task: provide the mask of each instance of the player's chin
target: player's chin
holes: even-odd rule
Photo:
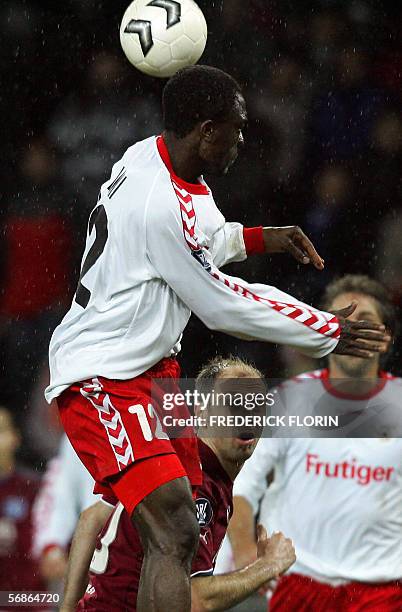
[[[370,358],[365,358],[352,356],[342,355],[337,355],[337,360],[342,369],[347,375],[355,376],[364,376],[365,372],[372,366],[372,363],[378,360],[377,354]]]
[[[225,166],[224,170],[224,174],[227,174],[236,161],[238,156],[237,153],[229,160],[229,161]]]
[[[216,177],[222,177],[227,175],[229,171],[231,165],[227,165],[224,167],[220,166],[218,167],[216,166],[208,170],[208,174],[209,174]]]
[[[235,162],[237,158],[237,153],[234,157],[233,155],[229,160],[225,159],[221,164],[217,164],[208,169],[208,173],[214,176],[223,176],[227,175],[230,169],[233,165]]]

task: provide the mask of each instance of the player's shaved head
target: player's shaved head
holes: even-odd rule
[[[218,68],[202,65],[196,65],[179,70],[167,83],[163,92],[162,100],[164,123],[165,129],[174,133],[177,137],[182,138],[190,133],[198,123],[208,120],[223,121],[233,112],[238,96],[242,94],[240,86],[234,78]]]
[[[229,357],[225,358],[221,356],[217,356],[206,363],[199,372],[196,379],[196,387],[199,392],[207,392],[211,390],[214,385],[214,381],[218,378],[228,377],[231,378],[241,377],[254,378],[263,378],[262,373],[250,363],[238,357],[230,355]]]
[[[228,74],[214,67],[198,65],[189,67],[177,72],[168,82],[164,88],[162,101],[165,128],[163,134],[175,174],[189,182],[196,182],[201,175],[208,174],[219,176],[225,175],[236,160],[244,142],[243,132],[247,123],[247,115],[246,104],[239,84]]]
[[[257,396],[262,399],[266,391],[264,380],[261,372],[251,364],[237,357],[231,356],[227,358],[218,356],[205,364],[199,373],[196,382],[196,390],[205,397],[211,394],[201,410],[200,414],[207,415],[222,415],[226,417],[245,416],[251,408],[246,408],[247,401],[251,401],[253,406],[254,414],[265,414],[266,408],[265,403],[261,406],[255,402]],[[250,457],[262,432],[262,427],[246,425],[242,425],[234,427],[222,425],[211,426],[207,423],[198,430],[198,435],[214,452],[232,479],[234,479],[246,459]],[[242,398],[240,405],[236,403]]]

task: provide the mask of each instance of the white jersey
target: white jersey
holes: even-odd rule
[[[361,392],[359,396],[347,393],[347,381],[342,380],[330,382],[328,369],[324,369],[302,374],[284,383],[273,391],[273,402],[272,413],[284,419],[285,426],[279,426],[272,431],[273,437],[336,437],[340,438],[359,437],[402,437],[402,379],[394,377],[386,372],[381,371],[374,387],[365,387],[367,380],[358,381]],[[313,427],[309,424],[314,421]],[[329,417],[333,419],[332,424]]]
[[[250,503],[256,515],[260,509],[260,520],[270,532],[280,530],[294,541],[297,559],[290,572],[300,573],[335,586],[349,581],[384,582],[402,578],[402,440],[398,438],[352,438],[348,439],[300,438],[261,438],[253,455],[247,462],[234,483],[234,495],[244,496]],[[401,410],[401,380],[388,377],[384,387],[374,395],[387,401],[391,398]],[[288,392],[304,393],[299,379],[287,383]],[[274,480],[267,490],[266,477],[274,469]],[[333,397],[333,401],[342,403],[345,399]],[[310,394],[303,399],[309,402]]]
[[[33,544],[33,550],[35,557],[39,558],[47,547],[55,545],[66,550],[71,541],[80,513],[101,499],[101,495],[93,495],[94,481],[88,471],[79,459],[67,437],[63,436],[58,455],[53,459],[49,461],[41,489],[35,501],[33,516],[34,529]]]
[[[242,225],[227,222],[216,206],[209,188],[201,177],[197,184],[188,184],[173,174],[166,147],[162,138],[151,137],[130,147],[119,162],[114,165],[111,177],[101,188],[97,205],[91,215],[78,288],[70,309],[53,334],[50,345],[50,362],[51,382],[45,393],[49,402],[74,382],[98,376],[114,379],[129,379],[143,373],[164,357],[175,353],[192,311],[209,327],[245,339],[267,341],[291,345],[312,356],[322,357],[335,348],[340,332],[336,317],[307,306],[275,288],[259,284],[249,284],[240,279],[225,275],[218,268],[224,264],[246,258]]]

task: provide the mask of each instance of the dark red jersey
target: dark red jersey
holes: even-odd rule
[[[138,535],[122,505],[119,503],[98,538],[97,546],[91,563],[90,580],[86,593],[79,603],[77,610],[104,612],[116,611],[123,612],[136,612],[136,600],[143,557],[143,553]],[[192,567],[192,576],[212,575],[214,569],[216,557],[226,532],[228,523],[233,511],[232,500],[232,482],[215,455],[207,445],[199,440],[199,448],[203,474],[203,485],[199,487],[196,500],[197,516],[200,527],[200,537],[198,551]]]
[[[12,474],[0,479],[0,591],[44,591],[44,584],[39,575],[38,566],[31,554],[33,529],[32,520],[32,510],[34,502],[40,483],[36,475],[26,472],[12,472]]]

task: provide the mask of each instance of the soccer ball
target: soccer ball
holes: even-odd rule
[[[196,63],[203,53],[207,38],[207,25],[202,11],[193,0],[134,0],[128,7],[123,17],[120,29],[120,41],[125,54],[129,61],[137,68],[147,74],[157,77],[169,77],[181,68]]]

